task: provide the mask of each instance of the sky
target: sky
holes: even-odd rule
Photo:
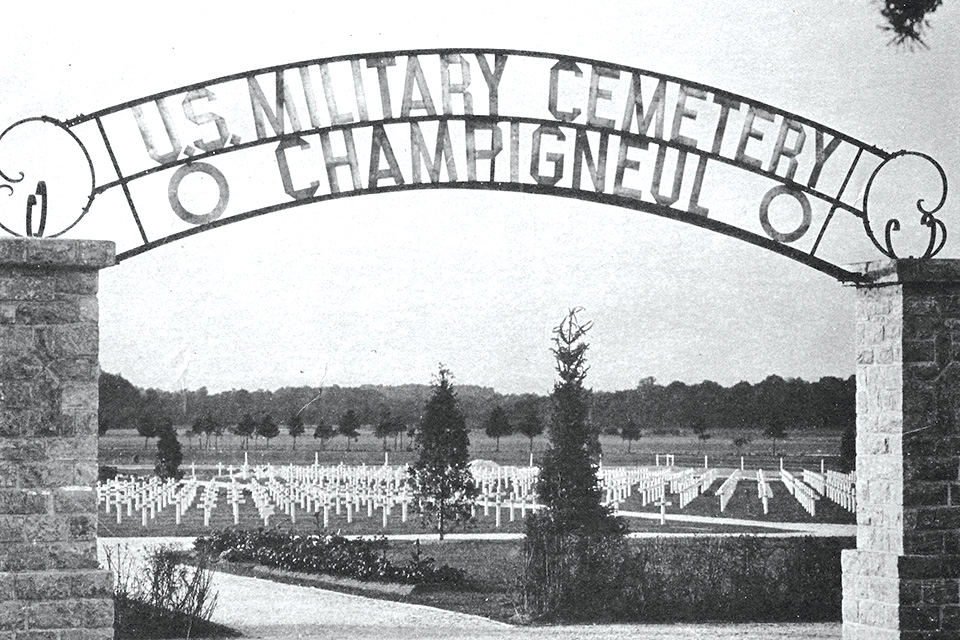
[[[703,229],[612,206],[531,194],[435,190],[361,196],[296,207],[205,232],[131,258],[100,273],[100,367],[144,387],[229,389],[295,386],[429,383],[442,362],[461,384],[482,385],[507,393],[548,393],[555,376],[550,333],[571,307],[582,307],[581,318],[591,321],[588,385],[601,391],[633,388],[641,378],[694,383],[708,378],[726,385],[777,375],[810,379],[854,373],[854,290],[817,271],[757,247]],[[439,47],[509,48],[575,55],[653,70],[731,91],[796,113],[887,150],[912,149],[937,158],[951,181],[960,178],[960,95],[960,3],[948,2],[933,16],[927,51],[888,47],[876,3],[868,0],[680,2],[653,1],[556,5],[492,1],[481,3],[306,3],[301,7],[213,3],[88,3],[42,16],[25,7],[6,14],[0,73],[0,123],[41,115],[64,119],[183,85],[280,63],[373,51]],[[883,256],[861,250],[856,229],[834,248],[839,262],[854,263]],[[953,234],[940,257],[960,258],[960,243]],[[956,216],[956,196],[949,197],[943,212],[947,227]],[[723,187],[733,193],[742,187],[736,180]]]

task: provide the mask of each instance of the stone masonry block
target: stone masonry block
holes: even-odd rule
[[[44,545],[28,542],[0,546],[0,570],[20,572],[25,571],[98,569],[98,564],[95,541],[80,541],[78,542],[62,542]]]
[[[16,574],[15,586],[17,600],[57,600],[71,597],[71,577],[69,573],[59,572],[25,572]]]
[[[0,514],[9,515],[35,515],[48,513],[52,507],[52,496],[39,491],[20,489],[0,489]]]
[[[76,599],[30,603],[27,608],[27,625],[32,629],[87,628],[107,627],[113,625],[113,605],[109,600],[99,599]]]
[[[115,243],[107,241],[79,240],[79,261],[81,266],[97,270],[111,266],[116,265],[115,252]]]
[[[15,601],[0,601],[0,632],[9,632],[26,629],[26,609],[22,603]]]
[[[30,302],[22,302],[17,304],[15,314],[16,324],[23,325],[45,325],[74,323],[80,321],[80,306],[77,301],[60,301]]]
[[[960,506],[939,506],[937,507],[922,507],[917,510],[917,529],[926,530],[932,530],[955,529],[960,528]]]
[[[112,627],[103,629],[73,629],[60,631],[60,640],[113,640],[114,636]]]
[[[52,301],[55,297],[55,289],[53,280],[39,275],[26,275],[6,276],[0,275],[0,300],[9,301]]]
[[[53,510],[57,513],[65,514],[78,513],[96,514],[97,510],[97,498],[95,489],[90,486],[73,486],[54,489],[52,496]]]
[[[58,293],[77,294],[81,294],[87,297],[93,298],[98,291],[98,274],[93,271],[59,271],[54,274],[55,282],[55,289]]]

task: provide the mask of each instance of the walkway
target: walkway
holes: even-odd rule
[[[627,637],[642,640],[691,640],[705,638],[713,640],[838,640],[841,636],[840,624],[754,624],[610,625],[549,627],[516,627],[484,618],[416,605],[381,600],[221,573],[215,573],[214,586],[219,595],[214,620],[242,631],[246,637],[268,640],[319,639],[356,640],[613,640]],[[162,544],[185,547],[192,546],[193,538],[100,538],[99,545],[102,559],[106,549],[119,545],[134,558],[146,547]]]

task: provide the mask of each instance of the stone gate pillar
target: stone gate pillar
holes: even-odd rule
[[[857,295],[857,549],[843,552],[843,636],[845,640],[930,639],[960,638],[960,407],[960,260],[897,260],[864,264],[861,270],[873,278],[872,284],[858,286]]]
[[[0,637],[4,640],[88,640],[113,638],[113,605],[110,573],[98,569],[96,550],[97,502],[94,488],[97,478],[98,350],[98,269],[114,264],[114,242],[20,238],[0,240]]]

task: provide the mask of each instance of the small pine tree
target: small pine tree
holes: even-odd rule
[[[579,309],[574,309],[554,331],[555,354],[559,379],[555,384],[552,396],[554,408],[552,416],[550,435],[551,446],[546,455],[537,486],[539,497],[552,515],[559,532],[588,534],[623,530],[623,525],[602,503],[602,496],[597,477],[598,464],[594,458],[596,434],[592,431],[588,422],[588,392],[583,384],[588,368],[585,362],[585,355],[589,345],[582,340],[593,324],[581,324],[576,316]]]
[[[180,468],[183,458],[182,449],[177,437],[176,432],[171,423],[166,422],[158,429],[157,460],[155,467],[155,474],[162,479],[181,479],[183,474]]]
[[[441,541],[451,522],[455,525],[467,521],[471,516],[471,505],[478,494],[478,490],[468,466],[469,439],[464,416],[460,409],[452,384],[450,371],[441,365],[438,377],[433,387],[433,393],[426,404],[424,414],[415,435],[415,443],[418,454],[417,460],[409,469],[409,480],[421,514],[425,521],[434,521]]]

